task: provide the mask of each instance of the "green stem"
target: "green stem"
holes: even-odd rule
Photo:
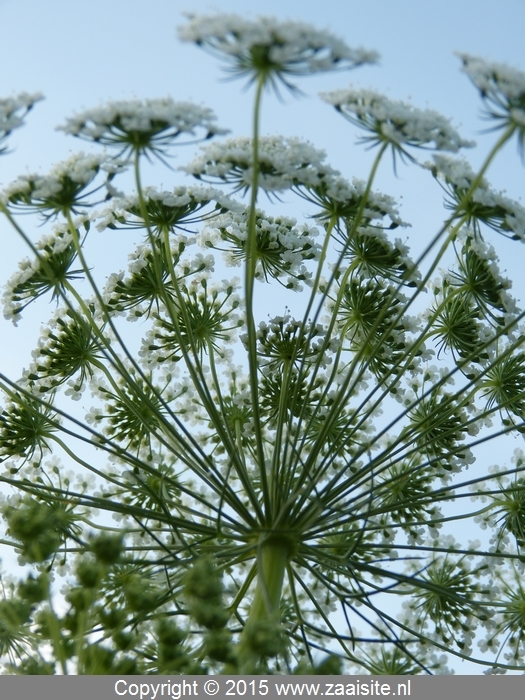
[[[281,506],[281,500],[283,496],[286,497],[286,492],[282,493],[284,484],[281,473],[282,471],[280,459],[284,428],[287,421],[288,412],[289,384],[290,376],[292,368],[290,360],[286,360],[283,364],[282,385],[282,390],[280,394],[275,435],[271,473],[271,483],[272,501],[275,511],[278,512]]]
[[[52,607],[51,596],[48,600],[48,615],[46,616],[46,620],[50,635],[50,639],[56,659],[59,661],[63,675],[68,675],[67,656],[65,652],[65,644],[61,632],[59,621]]]
[[[280,619],[280,602],[284,578],[284,574],[290,558],[290,544],[273,536],[269,541],[263,543],[259,550],[258,556],[257,585],[255,594],[248,618],[239,643],[240,659],[247,661],[256,654],[251,650],[250,639],[252,633],[259,623],[269,620],[278,623]]]
[[[258,80],[254,107],[253,130],[253,148],[252,179],[247,242],[246,247],[245,291],[246,324],[247,328],[248,361],[256,446],[257,459],[259,463],[261,486],[266,508],[266,518],[271,517],[271,497],[269,492],[260,416],[259,404],[257,350],[253,303],[255,274],[257,261],[256,212],[256,206],[258,190],[259,172],[258,152],[260,116],[262,95],[265,84],[265,79],[263,74]]]
[[[279,619],[279,608],[285,569],[289,559],[290,549],[287,543],[272,539],[271,541],[263,544],[260,551],[256,593],[249,614],[247,625],[270,618]]]
[[[280,605],[285,571],[290,559],[290,547],[286,540],[280,540],[274,536],[259,547],[257,561],[257,586],[251,608],[239,642],[239,658],[241,662],[240,672],[251,672],[253,668],[253,661],[259,656],[259,652],[253,648],[253,638],[259,624],[270,621],[278,625],[280,621]]]

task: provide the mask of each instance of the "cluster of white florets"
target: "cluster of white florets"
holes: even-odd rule
[[[28,281],[35,273],[39,267],[39,263],[38,259],[33,259],[25,258],[19,262],[18,269],[10,278],[5,285],[2,298],[3,302],[3,312],[4,318],[12,321],[15,326],[21,317],[21,312],[18,304],[13,299],[14,290],[21,285]]]
[[[36,102],[43,99],[43,95],[40,93],[29,94],[24,92],[14,97],[0,99],[0,142],[12,132],[13,130],[22,126],[24,114],[31,109]]]
[[[401,238],[395,238],[393,242],[385,230],[381,229],[376,226],[366,226],[357,228],[357,233],[362,237],[369,237],[372,239],[380,241],[384,250],[390,254],[395,262],[395,268],[390,270],[387,262],[382,268],[381,264],[376,261],[372,261],[372,265],[365,258],[360,266],[364,270],[372,277],[383,274],[387,278],[399,278],[401,275],[404,280],[417,281],[421,280],[421,273],[415,264],[409,253],[409,248],[406,243]],[[372,202],[377,196],[378,205],[385,209],[390,202],[382,200],[387,195],[382,195],[371,193]],[[397,214],[397,210],[392,206],[388,212],[390,219]]]
[[[17,271],[13,274],[4,287],[3,299],[4,309],[4,318],[11,320],[16,325],[21,316],[22,308],[30,301],[32,297],[36,298],[39,294],[36,290],[24,289],[24,287],[35,275],[39,276],[39,283],[48,290],[53,290],[55,295],[57,280],[48,274],[46,263],[52,260],[53,256],[58,256],[71,248],[70,262],[72,262],[75,256],[73,236],[68,224],[61,223],[53,226],[51,234],[44,235],[34,246],[39,255],[31,259],[26,258],[19,262]],[[89,218],[85,215],[81,215],[72,220],[72,224],[78,235],[82,228],[86,229],[89,224]]]
[[[494,286],[498,289],[499,299],[502,303],[508,316],[514,318],[519,312],[516,301],[511,295],[509,291],[512,286],[512,281],[501,274],[498,263],[498,257],[494,246],[488,243],[475,234],[473,230],[467,227],[463,227],[457,234],[457,241],[463,245],[468,244],[468,250],[473,252],[480,259],[486,261],[489,270],[492,276],[494,282]],[[453,284],[457,284],[454,271],[451,270],[443,272],[443,280],[447,280]],[[434,291],[438,292],[437,287]]]
[[[461,148],[475,145],[472,141],[463,140],[445,117],[433,110],[422,110],[404,102],[392,100],[381,94],[371,90],[362,90],[351,88],[321,94],[321,97],[356,124],[373,133],[374,137],[398,146],[402,145],[446,151],[456,152]]]
[[[238,293],[241,280],[237,277],[220,281],[211,281],[208,272],[201,267],[198,256],[193,264],[197,272],[181,281],[181,295],[186,315],[193,309],[206,313],[206,340],[213,344],[221,360],[229,361],[233,356],[233,350],[226,346],[236,341],[236,331],[244,322],[239,311],[241,307],[241,298]],[[155,314],[152,327],[144,336],[139,355],[147,367],[160,365],[167,361],[168,367],[174,357],[178,355],[177,361],[182,358],[182,352],[176,335],[172,317],[167,314]],[[184,323],[184,314],[179,312],[179,323]],[[220,348],[216,344],[220,341]]]
[[[476,176],[476,174],[469,163],[463,158],[455,158],[445,155],[437,154],[433,156],[433,162],[426,162],[423,166],[432,172],[435,177],[453,185],[463,190],[467,190],[472,184]],[[478,187],[486,187],[488,183],[484,178],[480,178]]]
[[[493,228],[499,228],[504,233],[508,231],[521,240],[525,240],[525,209],[522,205],[506,196],[503,192],[497,192],[493,190],[485,179],[481,178],[477,185],[470,194],[471,201],[483,206],[483,214],[479,218]],[[443,181],[446,188],[454,197],[453,207],[460,203],[475,180],[476,176],[470,164],[463,159],[457,159],[440,155],[435,155],[433,163],[428,163],[423,166],[430,170],[436,178]]]
[[[258,256],[255,275],[258,280],[266,280],[268,275],[277,279],[286,277],[286,287],[297,288],[298,280],[309,280],[312,273],[305,267],[304,262],[317,259],[321,248],[313,239],[318,235],[318,228],[305,224],[297,225],[296,220],[288,217],[271,217],[258,210],[256,221],[256,246]],[[199,241],[202,246],[222,251],[224,260],[228,266],[239,266],[246,258],[249,227],[249,212],[247,208],[244,212],[230,212],[218,215],[209,220],[199,236]]]
[[[351,183],[340,175],[326,178],[323,195],[333,203],[344,205],[350,203],[356,205],[361,202],[367,189],[366,181],[353,177]],[[411,226],[403,221],[400,215],[395,199],[389,195],[375,191],[369,191],[362,212],[363,220],[379,221],[385,217],[389,218],[392,223],[398,226],[405,227]]]
[[[91,141],[109,145],[122,144],[122,135],[138,134],[149,135],[154,138],[164,134],[172,138],[182,134],[195,136],[200,129],[204,130],[206,136],[227,132],[216,125],[216,117],[211,109],[188,102],[176,102],[170,97],[162,99],[136,100],[111,102],[101,107],[80,112],[67,120],[65,125],[57,127],[66,133]]]
[[[497,192],[488,187],[486,188],[480,187],[474,191],[472,197],[473,201],[494,210],[494,218],[501,220],[502,228],[503,231],[511,231],[514,236],[525,241],[525,208],[515,201],[505,196],[503,193]]]
[[[483,98],[493,102],[499,106],[507,109],[512,120],[520,127],[525,127],[525,73],[503,63],[489,61],[464,53],[457,53],[463,65],[463,70],[479,90]]]
[[[195,221],[201,221],[216,209],[221,210],[226,209],[232,211],[244,209],[244,206],[213,187],[192,187],[178,186],[169,191],[160,190],[152,186],[144,188],[142,200],[136,195],[113,198],[108,207],[95,215],[98,220],[96,228],[100,231],[110,228],[127,227],[131,228],[135,227],[144,228],[146,224],[142,207],[144,203],[149,219],[149,223],[153,228],[157,228],[158,223],[157,219],[165,221],[168,229],[178,226],[183,227]],[[214,204],[210,212],[206,213],[203,209],[210,203]]]
[[[56,164],[47,175],[33,174],[22,175],[4,189],[0,196],[0,200],[6,204],[28,206],[48,205],[53,208],[53,198],[60,197],[61,192],[70,193],[72,183],[77,194],[84,190],[95,178],[101,169],[110,175],[120,172],[127,167],[126,163],[117,159],[108,159],[105,154],[87,154],[79,152]]]
[[[295,185],[314,187],[327,175],[336,172],[324,162],[326,156],[325,152],[315,148],[308,142],[295,137],[267,136],[260,138],[257,149],[259,169],[258,176],[258,185],[266,191],[283,191]],[[234,138],[218,143],[213,143],[202,147],[202,152],[183,169],[197,178],[214,182],[224,182],[235,185],[239,189],[245,189],[253,185],[253,140],[249,138]]]
[[[259,356],[259,365],[263,372],[265,367],[272,371],[282,368],[286,363],[291,362],[297,367],[301,367],[315,363],[320,367],[324,368],[331,363],[331,358],[327,355],[334,352],[342,345],[339,338],[327,339],[327,329],[320,323],[314,324],[294,319],[288,314],[269,318],[267,322],[260,322],[256,333],[257,343],[257,352]],[[245,335],[242,342],[246,343],[247,339]]]
[[[241,72],[256,72],[258,67],[264,67],[278,73],[301,75],[354,67],[366,63],[374,63],[378,58],[378,53],[360,48],[353,49],[327,31],[320,30],[310,25],[298,22],[283,22],[267,16],[259,17],[255,20],[248,20],[233,14],[190,16],[188,23],[179,29],[179,37],[184,41],[189,41],[208,48],[222,57],[231,60]],[[260,59],[264,58],[264,66],[260,66]]]

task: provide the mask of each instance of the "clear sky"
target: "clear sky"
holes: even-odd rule
[[[382,57],[379,66],[300,80],[299,86],[306,95],[298,99],[285,94],[281,102],[269,95],[263,106],[263,133],[301,136],[327,151],[329,162],[349,177],[367,177],[372,155],[354,144],[359,133],[317,97],[318,92],[347,86],[349,82],[383,91],[392,98],[412,101],[415,106],[433,108],[449,117],[465,138],[475,138],[480,146],[467,154],[475,166],[481,162],[495,136],[479,133],[486,125],[480,120],[481,100],[462,72],[453,51],[461,51],[504,62],[525,70],[525,0],[263,0],[217,0],[216,4],[197,0],[0,0],[0,98],[24,91],[42,91],[46,97],[29,116],[25,128],[15,131],[8,142],[14,153],[0,159],[0,188],[25,171],[46,171],[55,162],[87,146],[53,129],[76,111],[96,106],[107,100],[171,96],[176,100],[191,100],[214,108],[220,124],[239,137],[250,134],[252,95],[237,82],[223,82],[220,63],[194,46],[177,41],[176,26],[184,22],[183,13],[234,12],[253,18],[262,13],[285,19],[298,19],[332,31],[351,45],[378,50]],[[402,217],[413,224],[406,235],[415,251],[430,239],[444,218],[441,192],[430,176],[424,177],[419,169],[401,166],[396,179],[386,160],[377,180],[377,188],[400,199]],[[37,317],[44,321],[49,315],[40,307],[15,329],[0,318],[0,370],[15,375],[29,360],[30,347],[21,347],[38,333]],[[506,189],[509,196],[525,200],[525,172],[514,143],[502,152],[488,176],[496,189]],[[495,242],[502,256],[502,267],[515,282],[515,295],[525,301],[525,246],[498,238]],[[26,251],[14,233],[0,220],[0,282],[7,280]],[[182,174],[161,170],[150,174],[150,181],[167,186],[184,182]],[[175,165],[191,160],[191,152],[181,152]],[[35,229],[35,239],[45,231]]]

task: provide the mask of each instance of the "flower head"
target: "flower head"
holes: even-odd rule
[[[521,150],[525,145],[525,73],[502,63],[492,62],[463,53],[458,54],[463,66],[463,70],[478,89],[487,106],[487,116],[499,122],[500,126],[513,125],[519,132],[519,141]]]
[[[108,208],[101,212],[102,219],[97,225],[98,230],[125,228],[139,228],[144,229],[147,224],[153,232],[160,233],[165,230],[173,232],[176,228],[184,229],[190,225],[200,221],[214,213],[242,208],[242,206],[216,189],[209,187],[192,187],[178,186],[169,191],[161,191],[154,187],[145,187],[143,193],[143,201],[148,217],[149,222],[145,223],[142,205],[137,195],[133,195],[113,200]]]
[[[82,112],[68,119],[65,125],[57,128],[85,140],[119,148],[119,155],[134,153],[165,154],[169,146],[182,135],[191,137],[190,142],[201,134],[200,138],[208,138],[225,132],[215,124],[216,118],[211,109],[187,102],[175,102],[171,98],[138,100],[111,102],[104,106]]]
[[[285,277],[284,286],[296,290],[300,282],[308,279],[310,274],[305,267],[304,262],[318,258],[320,249],[313,239],[317,234],[317,230],[306,225],[296,226],[296,220],[285,217],[274,218],[256,210],[256,244],[257,260],[255,277],[260,280],[266,280],[270,277],[280,281]],[[229,212],[210,219],[201,234],[201,244],[207,247],[223,251],[226,263],[232,266],[239,266],[246,258],[246,246],[249,228],[249,209],[242,212]]]
[[[26,211],[38,211],[47,219],[55,216],[60,213],[66,214],[69,212],[78,213],[80,207],[87,206],[86,196],[94,191],[85,192],[101,170],[107,171],[109,180],[125,165],[117,160],[107,161],[106,155],[86,154],[80,152],[55,165],[48,175],[31,174],[21,176],[0,193],[0,197],[8,206],[20,208]]]
[[[26,93],[22,93],[15,97],[0,99],[0,144],[8,137],[13,130],[23,125],[23,118],[36,102],[43,99],[43,95],[39,93],[30,94]],[[0,148],[0,154],[5,153],[6,147]]]
[[[476,178],[475,173],[468,162],[462,159],[457,159],[441,155],[434,155],[434,162],[425,165],[442,185],[448,196],[446,201],[445,206],[455,212],[457,217],[467,216],[467,224],[472,227],[476,236],[480,236],[480,223],[484,223],[488,227],[510,239],[525,241],[525,208],[517,202],[509,198],[501,192],[494,191],[483,177],[477,186],[469,196],[470,189]]]
[[[22,457],[24,461],[33,459],[33,457],[41,458],[44,453],[50,450],[50,437],[57,429],[57,416],[49,405],[43,403],[29,392],[17,393],[13,392],[7,405],[0,413],[0,461],[10,457]]]
[[[362,90],[351,88],[321,94],[322,99],[331,104],[346,118],[352,123],[369,132],[369,136],[363,137],[363,141],[375,145],[387,143],[391,145],[394,151],[410,158],[405,150],[407,146],[412,147],[452,152],[456,152],[462,147],[473,146],[474,142],[463,140],[446,118],[433,110],[422,110],[400,101],[394,101],[381,94],[371,90]]]
[[[267,192],[276,192],[288,189],[295,185],[315,186],[329,173],[336,172],[324,162],[326,154],[312,146],[309,142],[293,137],[275,136],[261,137],[258,144],[259,186]],[[233,184],[237,190],[247,191],[253,180],[253,142],[250,137],[228,139],[220,143],[209,144],[203,147],[200,154],[184,168],[187,172],[204,181]]]
[[[77,257],[77,253],[71,233],[66,225],[56,225],[53,234],[45,236],[36,244],[37,257],[32,260],[26,258],[20,262],[19,268],[6,284],[3,297],[5,318],[10,319],[16,324],[23,310],[34,300],[50,292],[53,298],[58,298],[63,291],[65,283],[69,280],[78,279],[80,274],[80,270],[71,270],[72,266]],[[79,238],[89,230],[89,223],[85,216],[73,222]]]
[[[219,14],[214,15],[190,16],[188,24],[178,29],[181,40],[193,42],[204,47],[230,64],[229,70],[233,75],[248,76],[252,83],[258,76],[275,88],[277,80],[290,89],[296,89],[288,80],[290,76],[302,76],[320,72],[353,68],[366,63],[374,63],[378,57],[377,52],[360,49],[351,49],[345,43],[328,32],[303,23],[290,21],[282,22],[272,17],[261,16],[255,20],[247,20],[236,15]]]
[[[87,379],[93,376],[96,363],[102,355],[100,344],[89,321],[73,310],[61,307],[44,328],[37,347],[33,352],[33,360],[26,377],[31,383],[32,390],[41,395],[54,389],[74,377],[70,385],[75,390],[70,393],[79,397]]]

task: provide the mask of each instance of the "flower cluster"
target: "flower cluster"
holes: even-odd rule
[[[355,228],[354,224],[358,223],[364,226],[369,224],[376,228],[383,225],[382,221],[386,216],[390,221],[387,228],[405,227],[410,225],[401,219],[396,201],[393,197],[377,191],[368,191],[367,184],[363,179],[355,178],[350,182],[338,174],[323,179],[318,186],[312,187],[306,186],[302,188],[298,187],[298,194],[308,201],[315,203],[320,207],[320,211],[316,214],[317,218],[324,220],[334,217],[346,223],[351,228]]]
[[[128,312],[128,320],[136,320],[143,317],[149,317],[153,310],[157,310],[164,305],[180,307],[180,285],[191,280],[201,280],[202,276],[215,269],[213,256],[197,253],[192,259],[183,259],[182,256],[188,247],[194,243],[194,239],[179,235],[166,246],[163,241],[156,239],[151,243],[139,245],[129,256],[128,275],[123,272],[113,273],[109,276],[103,295],[104,306],[112,315]]]
[[[231,345],[235,337],[235,330],[244,323],[238,311],[241,302],[238,294],[239,278],[234,278],[220,282],[209,282],[206,276],[200,275],[191,279],[190,283],[182,283],[177,300],[181,305],[175,318],[167,314],[155,313],[153,327],[145,336],[142,348],[139,353],[148,364],[180,361],[185,354],[192,352],[202,355],[215,351],[219,357],[230,355],[224,346]]]
[[[84,140],[118,148],[120,155],[135,153],[164,154],[177,138],[182,136],[187,142],[199,137],[206,138],[226,132],[215,124],[216,118],[212,111],[208,108],[186,102],[176,102],[169,98],[159,99],[112,102],[98,108],[84,111],[68,119],[65,125],[58,127],[64,132],[78,137]]]
[[[334,352],[341,343],[335,338],[326,343],[326,329],[320,324],[305,324],[301,321],[293,319],[288,315],[272,318],[267,322],[260,322],[257,332],[257,345],[261,368],[266,368],[274,372],[284,366],[296,366],[297,369],[320,362],[321,366],[325,367],[330,361],[329,357],[320,360],[320,355]]]
[[[8,137],[13,130],[22,126],[24,117],[36,102],[44,99],[41,93],[28,94],[30,93],[22,93],[15,97],[0,99],[0,144]],[[3,147],[0,150],[0,154],[4,153],[7,148]]]
[[[267,192],[279,192],[298,185],[309,187],[317,186],[328,175],[336,172],[324,163],[325,153],[315,148],[310,143],[298,138],[277,136],[261,137],[258,143],[258,160],[259,166],[258,185]],[[233,184],[236,190],[246,190],[253,184],[253,142],[251,138],[233,138],[223,142],[210,144],[202,148],[202,153],[185,167],[186,172],[205,181]]]
[[[439,181],[443,183],[445,190],[449,196],[446,206],[455,212],[457,217],[466,217],[466,223],[473,228],[476,234],[480,236],[480,222],[508,237],[518,240],[525,241],[525,208],[517,202],[493,190],[484,178],[473,188],[476,176],[468,162],[462,159],[455,159],[437,154],[434,158],[434,163],[425,165]]]
[[[225,210],[232,211],[243,206],[236,204],[233,200],[214,188],[208,187],[189,187],[179,186],[170,191],[160,191],[154,187],[145,187],[141,199],[136,195],[128,196],[124,198],[114,198],[109,206],[100,213],[100,219],[97,225],[97,230],[124,228],[148,228],[157,234],[167,231],[174,232],[176,228],[185,229],[188,225],[202,220],[206,216],[205,209],[209,204],[214,204],[210,214]]]
[[[437,154],[428,168],[445,192],[449,214],[414,262],[405,241],[391,235],[403,223],[394,199],[373,189],[387,148],[413,162],[412,147],[454,152],[467,144],[441,115],[389,100],[371,91],[346,90],[324,95],[345,117],[368,130],[366,141],[380,145],[367,179],[347,178],[327,164],[325,153],[299,138],[258,136],[264,87],[289,86],[295,76],[358,65],[374,56],[350,49],[326,32],[290,22],[211,16],[191,19],[180,35],[225,58],[232,71],[256,82],[253,137],[205,146],[184,173],[211,185],[143,187],[142,165],[149,155],[163,157],[174,142],[189,142],[220,133],[210,110],[168,100],[117,102],[72,118],[63,130],[133,157],[135,194],[119,194],[106,182],[110,201],[101,212],[96,178],[114,175],[127,165],[118,157],[77,154],[45,176],[23,176],[4,191],[0,210],[33,252],[7,284],[4,315],[16,321],[27,304],[46,296],[58,307],[43,329],[27,365],[16,382],[0,372],[0,510],[5,522],[2,541],[34,568],[22,582],[0,583],[0,655],[6,670],[19,673],[140,674],[241,674],[366,672],[380,674],[445,672],[451,655],[498,669],[523,670],[525,655],[525,457],[519,449],[510,467],[484,468],[485,446],[493,437],[525,435],[525,317],[510,293],[510,282],[502,275],[492,231],[525,240],[525,209],[488,185],[486,170],[522,117],[521,76],[497,67],[482,67],[464,58],[486,98],[511,111],[511,122],[476,174],[467,163]],[[27,210],[61,222],[35,244],[16,216]],[[9,132],[34,98],[0,104],[0,138]],[[458,523],[481,528],[481,542],[459,541]],[[300,221],[279,214],[279,192],[304,216]],[[251,197],[248,207],[213,187],[217,182]],[[274,209],[267,214],[258,207],[262,190]],[[334,655],[316,663],[316,651],[333,647]],[[64,580],[60,605],[54,605],[58,575]],[[227,266],[241,268],[239,278],[224,273],[220,255]]]
[[[204,47],[230,64],[230,70],[234,75],[249,76],[253,81],[256,76],[261,76],[275,86],[276,78],[290,89],[289,77],[309,75],[313,73],[352,68],[367,63],[374,63],[378,57],[377,52],[360,49],[351,49],[345,43],[328,32],[303,23],[278,21],[272,17],[258,17],[255,21],[242,18],[236,15],[191,15],[188,24],[178,29],[181,40],[192,42]]]
[[[256,264],[255,277],[261,281],[273,278],[279,281],[285,276],[285,286],[297,289],[299,282],[308,280],[311,274],[304,265],[304,261],[315,260],[319,255],[319,246],[313,240],[318,232],[316,228],[305,225],[296,226],[296,220],[285,217],[276,218],[264,215],[259,209],[256,213],[255,235],[256,245]],[[201,232],[200,241],[205,247],[223,251],[223,257],[228,265],[238,266],[246,260],[246,245],[249,227],[249,210],[237,213],[231,212],[219,215],[209,220]]]
[[[348,275],[348,270],[341,268],[336,273],[336,282],[337,298],[330,302],[329,308],[332,312],[344,347],[349,347],[355,355],[355,360],[381,378],[400,372],[399,363],[407,356],[409,344],[406,332],[411,326],[411,319],[406,315],[399,319],[399,312],[406,299],[396,288],[396,284],[391,284],[382,278],[368,276],[363,269],[364,274]]]
[[[0,461],[13,456],[25,461],[34,461],[38,464],[44,453],[50,452],[52,436],[59,428],[58,417],[52,407],[41,402],[39,398],[28,393],[12,393],[6,406],[0,413]]]
[[[502,125],[511,124],[519,131],[519,140],[522,147],[524,143],[525,133],[525,73],[505,64],[490,61],[464,53],[459,53],[458,56],[462,62],[463,70],[480,92],[482,98],[488,105],[488,115]]]
[[[351,87],[345,90],[340,90],[321,94],[322,98],[350,121],[371,134],[361,139],[373,145],[390,144],[394,150],[406,156],[405,146],[444,151],[457,152],[460,148],[473,146],[475,142],[464,140],[450,124],[449,120],[433,110],[422,110],[400,101],[394,101],[377,92],[369,90],[359,90]]]
[[[87,197],[94,192],[86,191],[100,171],[105,171],[109,180],[117,173],[122,171],[126,166],[124,162],[117,160],[109,160],[105,155],[87,154],[80,152],[55,165],[47,175],[30,174],[21,176],[0,193],[0,201],[4,202],[6,206],[20,209],[27,212],[37,211],[46,218],[51,218],[59,214],[78,213],[79,209],[88,206]]]
[[[35,393],[42,395],[71,379],[69,394],[78,399],[86,381],[91,378],[104,356],[103,348],[88,319],[71,309],[60,308],[44,328],[36,349],[33,352],[33,361],[26,374],[26,378]]]
[[[354,274],[364,277],[384,279],[414,287],[422,276],[408,253],[408,247],[399,239],[391,242],[385,231],[381,230],[376,226],[359,227],[356,231],[341,230],[339,234],[343,244],[343,256],[351,262]],[[367,209],[363,216],[369,216]]]
[[[18,271],[14,273],[6,285],[3,297],[5,318],[10,319],[15,323],[20,319],[21,312],[34,300],[50,292],[53,298],[58,298],[64,291],[67,281],[78,279],[82,274],[80,270],[74,270],[70,269],[77,257],[77,250],[68,226],[60,224],[54,227],[54,233],[43,237],[36,245],[37,256],[32,259],[27,258],[20,262]],[[89,223],[86,217],[80,217],[73,222],[77,235],[81,238],[80,232],[84,229],[83,234],[89,229]]]

